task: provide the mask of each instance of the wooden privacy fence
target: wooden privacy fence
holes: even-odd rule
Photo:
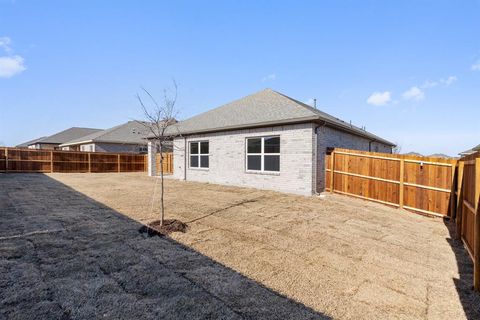
[[[163,161],[163,170],[164,174],[173,174],[173,153],[169,152],[171,153],[163,153],[164,158]],[[156,171],[157,175],[160,175],[160,167],[161,169],[160,162],[160,153],[159,153],[157,154],[156,155]]]
[[[75,173],[90,172],[94,173],[109,172],[145,172],[147,168],[147,159],[146,155],[137,154],[111,153],[101,153],[79,152],[52,150],[39,150],[8,148],[0,148],[0,172],[30,172],[47,173],[54,172]]]
[[[461,158],[458,162],[456,186],[455,195],[456,193],[456,207],[453,216],[456,221],[456,230],[457,238],[462,240],[470,256],[474,263],[474,288],[480,292],[480,207],[480,151],[475,154]]]
[[[454,200],[451,196],[457,160],[448,159],[377,153],[344,149],[334,149],[326,157],[326,189],[333,192],[354,196],[421,213],[438,216],[448,216]]]

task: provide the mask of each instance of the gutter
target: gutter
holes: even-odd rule
[[[343,125],[338,123],[334,123],[321,117],[317,116],[311,116],[307,117],[291,119],[287,119],[278,121],[272,121],[256,123],[251,125],[238,125],[205,129],[189,131],[181,131],[181,128],[179,128],[179,133],[183,135],[188,135],[210,133],[225,131],[230,131],[244,129],[264,127],[273,126],[271,127],[278,126],[289,124],[295,124],[313,122],[319,123],[317,122],[323,123],[323,126],[327,126],[347,132],[364,138],[371,139],[373,134],[368,135],[362,134],[361,129],[354,129],[347,124]],[[380,138],[374,140],[391,146],[395,146],[395,144],[389,141]],[[156,137],[149,136],[145,139],[153,139]]]

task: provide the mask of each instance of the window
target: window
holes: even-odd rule
[[[190,142],[190,146],[189,144],[190,150],[190,168],[209,168],[209,142],[207,141],[200,141],[198,142]]]
[[[270,137],[247,138],[246,167],[247,171],[274,172],[280,172],[280,136],[272,136]]]

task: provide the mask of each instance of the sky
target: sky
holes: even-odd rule
[[[160,100],[164,89],[172,91],[172,78],[178,85],[178,119],[184,119],[266,88],[270,88],[310,104],[316,98],[318,108],[398,144],[403,152],[415,151],[426,155],[437,153],[452,155],[480,144],[480,1],[413,0],[379,1],[281,1],[49,1],[0,0],[0,145],[11,146],[74,126],[108,128],[130,120],[143,118],[136,96],[144,87]]]

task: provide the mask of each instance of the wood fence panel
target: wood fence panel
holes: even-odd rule
[[[146,155],[136,154],[129,154],[95,153],[54,150],[41,150],[8,148],[0,148],[0,172],[36,172],[40,173],[57,172],[71,173],[94,172],[145,172],[147,168],[146,161]]]
[[[403,208],[421,213],[443,216],[450,215],[452,185],[454,178],[456,160],[425,157],[417,157],[343,149],[334,149],[331,155],[327,155],[326,166],[326,186],[330,190],[332,171],[331,161],[333,164],[333,192],[346,194]]]
[[[6,148],[0,148],[0,172],[5,172],[6,170]]]
[[[173,174],[173,153],[164,153],[163,156],[164,156],[163,163],[163,170],[164,174]],[[157,154],[156,157],[156,167],[157,175],[160,175],[160,154]]]

